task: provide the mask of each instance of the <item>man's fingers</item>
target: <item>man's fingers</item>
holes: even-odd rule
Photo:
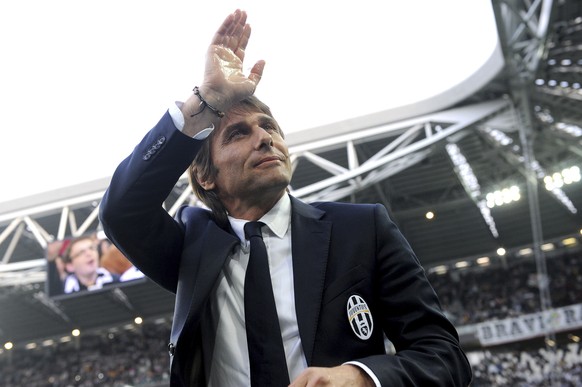
[[[322,387],[327,386],[373,386],[374,384],[371,378],[361,369],[353,365],[343,365],[331,368],[319,367],[310,367],[306,369],[291,383],[290,387],[313,387],[318,386]]]
[[[263,72],[265,65],[265,61],[263,60],[258,60],[251,70],[249,75],[248,78],[255,83],[255,90],[262,77]]]
[[[212,40],[211,44],[223,44],[226,38],[233,35],[237,28],[242,17],[246,21],[246,13],[237,9],[236,11],[228,15],[227,16],[216,32]]]
[[[228,30],[228,35],[229,35],[235,38],[241,36],[245,26],[247,15],[245,11],[236,10],[234,16],[234,21],[231,25],[231,27],[229,31]]]
[[[310,367],[305,370],[291,383],[289,387],[306,387],[325,386],[330,383],[330,373],[329,368],[314,367]]]
[[[233,50],[237,56],[242,60],[240,61],[244,61],[245,51],[247,44],[248,44],[251,32],[251,27],[247,24],[245,25],[238,43],[238,47],[234,50]]]
[[[230,49],[234,52],[236,52],[240,46],[246,47],[250,33],[248,25],[246,24],[247,16],[246,12],[238,9],[233,13],[228,15],[223,22],[215,34],[211,42],[212,45],[222,45]]]
[[[235,16],[234,12],[233,14],[228,15],[223,22],[214,35],[211,44],[217,45],[223,43],[223,39],[227,34],[230,27],[234,20]]]

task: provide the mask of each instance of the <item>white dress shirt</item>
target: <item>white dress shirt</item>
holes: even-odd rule
[[[244,236],[243,226],[247,221],[229,217],[230,224],[241,241],[241,243],[232,256],[228,257],[211,295],[211,317],[203,329],[202,334],[216,336],[211,361],[206,365],[209,386],[237,386],[250,385],[250,369],[244,317],[244,279],[249,257],[249,245]],[[290,230],[291,208],[289,196],[284,194],[277,204],[259,220],[266,224],[262,231],[264,241],[267,249],[274,296],[283,340],[290,380],[294,380],[307,366],[299,335],[295,309]],[[205,348],[205,355],[213,349]]]

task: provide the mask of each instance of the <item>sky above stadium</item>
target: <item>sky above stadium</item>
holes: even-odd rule
[[[286,132],[304,130],[409,104],[438,94],[467,78],[491,55],[496,43],[495,25],[490,0],[457,0],[377,1],[359,2],[298,0],[290,2],[265,1],[125,0],[24,0],[1,2],[0,10],[0,122],[3,139],[0,154],[0,203],[110,176],[115,168],[175,100],[184,100],[201,80],[206,50],[212,36],[226,15],[237,8],[246,10],[253,31],[245,60],[246,71],[260,58],[267,63],[257,95],[271,106],[274,114]]]

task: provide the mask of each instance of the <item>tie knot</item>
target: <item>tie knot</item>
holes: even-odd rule
[[[263,222],[255,221],[250,221],[245,224],[244,227],[245,238],[249,241],[252,236],[257,236],[262,238],[261,228],[265,225]]]

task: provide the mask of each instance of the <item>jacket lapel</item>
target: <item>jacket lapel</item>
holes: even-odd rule
[[[184,277],[180,286],[187,287],[180,294],[190,298],[176,304],[189,306],[181,313],[175,314],[175,319],[180,319],[173,331],[174,341],[181,332],[186,322],[190,319],[198,320],[202,312],[202,307],[206,300],[223,266],[226,259],[232,251],[235,246],[240,242],[238,238],[217,226],[214,222],[208,222],[208,226],[204,235],[199,260],[191,260],[181,268]]]
[[[292,197],[292,250],[296,311],[300,336],[308,365],[311,364],[316,332],[322,300],[331,233],[331,222],[319,220],[325,213]]]
[[[206,236],[202,248],[200,263],[197,272],[197,280],[193,290],[193,298],[191,310],[198,310],[203,302],[207,297],[212,288],[224,264],[227,257],[232,253],[233,249],[240,241],[237,237],[218,227],[214,222],[210,222]]]

